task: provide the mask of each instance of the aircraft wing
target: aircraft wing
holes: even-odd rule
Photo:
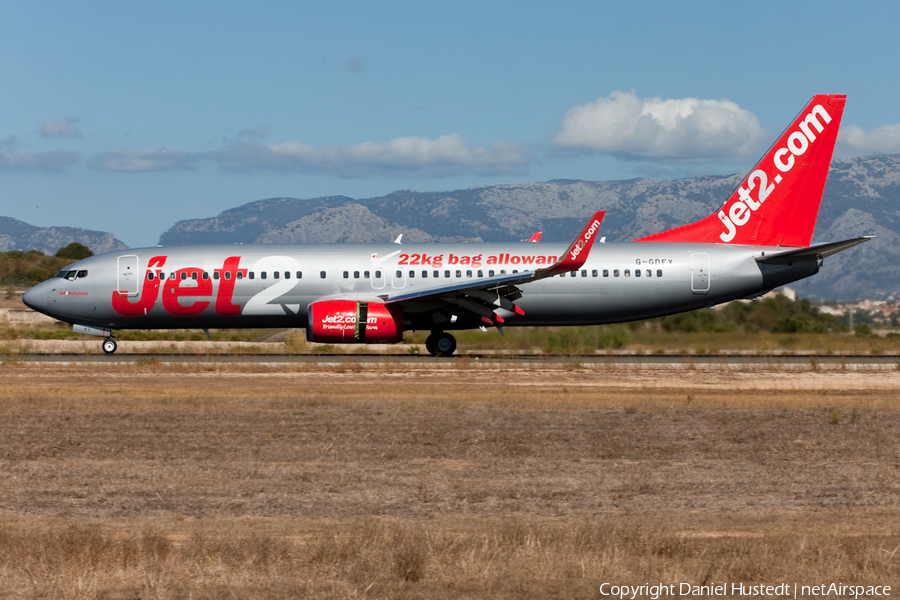
[[[410,292],[399,291],[395,294],[386,293],[377,297],[386,304],[415,301],[436,300],[455,305],[470,311],[481,317],[486,324],[503,323],[503,318],[494,311],[499,307],[519,315],[525,314],[523,310],[513,303],[522,295],[517,286],[578,269],[584,264],[589,254],[606,211],[599,211],[591,217],[582,231],[556,263],[547,267],[535,270],[480,279],[476,281],[468,280],[449,285]]]
[[[793,264],[794,262],[815,261],[820,260],[824,258],[875,238],[875,236],[866,236],[837,242],[816,245],[805,248],[794,249],[769,253],[755,259],[759,263],[782,265]]]

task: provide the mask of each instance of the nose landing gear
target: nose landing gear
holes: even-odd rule
[[[117,346],[117,341],[114,337],[109,337],[103,340],[102,347],[104,353],[108,354],[112,354],[116,352]]]
[[[429,335],[425,342],[426,348],[432,356],[450,357],[455,352],[457,345],[455,338],[451,334],[436,331]]]

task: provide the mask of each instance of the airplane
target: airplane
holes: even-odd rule
[[[663,316],[741,299],[751,299],[818,272],[826,257],[872,239],[868,236],[810,246],[845,102],[846,95],[824,94],[813,97],[717,212],[696,222],[624,243],[596,243],[605,211],[595,213],[571,244],[538,243],[538,232],[528,242],[446,244],[354,244],[306,245],[229,245],[143,248],[110,253],[80,260],[24,293],[25,305],[71,325],[76,332],[101,336],[104,353],[116,352],[115,329],[223,328],[305,328],[308,341],[330,343],[398,343],[406,330],[430,331],[425,347],[434,356],[452,356],[457,346],[451,331],[492,327],[535,326],[608,324]]]

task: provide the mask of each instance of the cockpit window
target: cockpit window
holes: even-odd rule
[[[70,281],[87,277],[88,273],[88,270],[64,270],[59,272],[56,276],[56,278],[64,278]]]

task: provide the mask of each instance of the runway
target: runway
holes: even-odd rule
[[[6,360],[28,363],[95,363],[102,364],[159,362],[176,364],[189,363],[346,364],[377,364],[381,363],[423,365],[430,363],[460,364],[472,361],[494,362],[507,365],[520,364],[577,364],[698,366],[703,365],[737,366],[746,365],[876,368],[900,368],[900,355],[886,355],[784,354],[776,355],[754,354],[705,355],[643,354],[568,355],[530,354],[488,354],[468,353],[446,358],[438,358],[420,354],[387,355],[383,354],[311,354],[303,355],[273,354],[186,354],[126,353],[111,355],[75,353],[22,353],[8,356]]]

